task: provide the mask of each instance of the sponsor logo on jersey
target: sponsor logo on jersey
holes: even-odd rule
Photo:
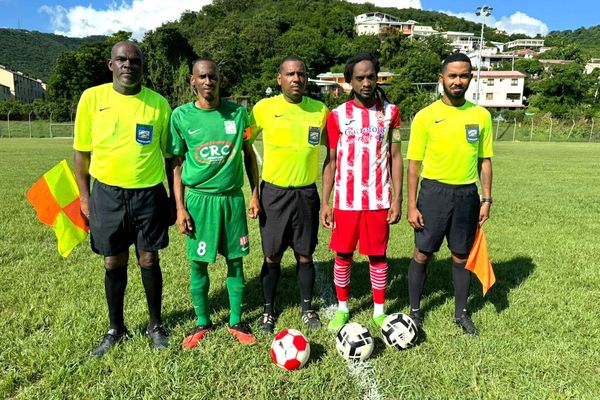
[[[232,143],[224,141],[217,141],[211,142],[204,143],[196,148],[194,154],[197,161],[204,164],[222,164],[235,154],[235,149]]]
[[[228,120],[224,122],[225,126],[225,133],[228,134],[236,134],[237,130],[235,121],[229,120]]]
[[[195,134],[199,132],[202,129],[198,128],[200,129],[188,130],[188,135],[190,135],[190,136]]]

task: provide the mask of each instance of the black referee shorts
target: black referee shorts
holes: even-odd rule
[[[106,256],[113,256],[128,250],[133,243],[138,250],[149,251],[155,251],[167,247],[169,241],[168,236],[169,208],[167,194],[163,183],[153,187],[137,189],[128,189],[107,185],[99,181],[95,181],[91,192],[89,206],[90,215],[89,219],[91,242],[91,247],[94,252]]]
[[[263,252],[266,257],[282,254],[289,246],[300,255],[313,255],[318,241],[318,235],[320,200],[315,183],[306,187],[290,188],[284,188],[262,181],[260,188],[260,207],[259,222],[262,241]]]
[[[423,230],[415,230],[415,245],[421,252],[433,253],[439,250],[444,239],[446,236],[449,249],[455,254],[468,254],[473,244],[479,220],[480,201],[476,184],[460,185],[449,185],[434,180],[422,179],[417,202],[417,207],[423,217],[424,225]]]

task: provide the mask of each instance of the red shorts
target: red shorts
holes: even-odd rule
[[[369,210],[359,211],[334,209],[334,226],[330,243],[330,249],[339,253],[354,253],[358,241],[359,245],[359,253],[363,255],[376,256],[381,256],[386,254],[387,246],[389,238],[389,225],[387,222],[388,210]]]

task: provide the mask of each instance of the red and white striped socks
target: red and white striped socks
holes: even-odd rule
[[[384,314],[385,293],[387,282],[387,274],[388,268],[387,261],[375,261],[369,260],[370,272],[370,277],[373,296],[374,308],[373,317],[377,317]]]
[[[344,259],[338,256],[336,256],[334,264],[334,281],[338,303],[338,310],[348,312],[348,300],[350,289],[350,281],[352,258],[348,259]]]

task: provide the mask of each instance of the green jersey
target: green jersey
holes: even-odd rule
[[[222,99],[219,108],[209,110],[197,108],[193,102],[185,104],[175,109],[170,119],[170,129],[167,146],[168,152],[175,156],[185,157],[182,172],[182,181],[185,186],[206,194],[220,194],[240,189],[243,185],[243,164],[242,147],[244,142],[249,139],[248,118],[246,110],[240,105]]]

